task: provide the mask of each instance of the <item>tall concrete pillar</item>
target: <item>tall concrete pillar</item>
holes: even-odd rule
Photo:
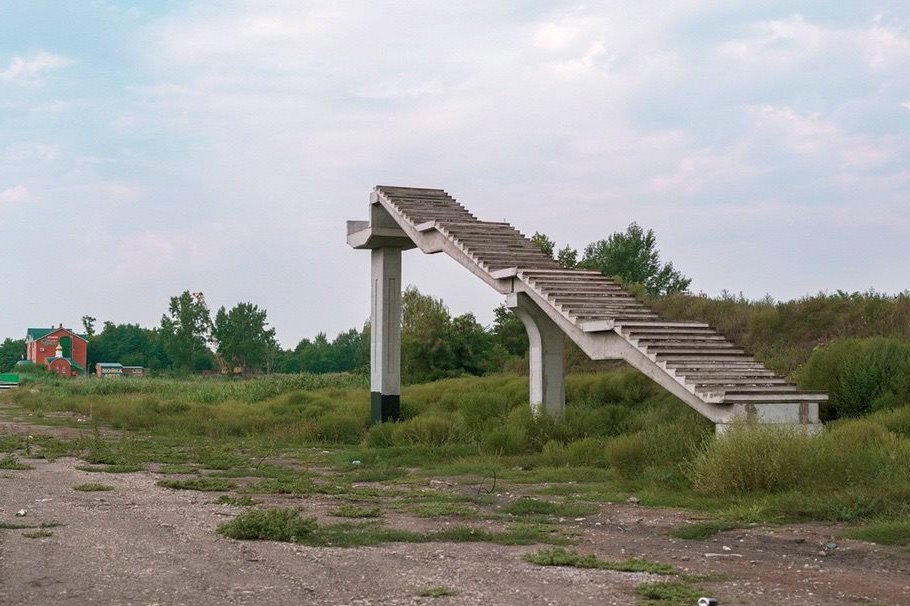
[[[371,421],[375,423],[398,419],[400,414],[401,311],[401,249],[392,247],[380,247],[371,250]]]
[[[522,320],[529,338],[530,392],[530,403],[534,414],[546,413],[552,417],[561,419],[564,415],[565,399],[564,366],[564,337],[561,329],[524,293],[514,293],[507,296],[507,306]]]

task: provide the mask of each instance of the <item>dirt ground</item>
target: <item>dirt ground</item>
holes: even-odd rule
[[[521,560],[523,554],[536,551],[540,546],[503,546],[490,544],[398,543],[362,548],[316,548],[284,543],[230,540],[214,530],[243,509],[212,503],[217,494],[165,489],[154,485],[163,476],[150,472],[102,474],[76,470],[77,459],[51,461],[22,459],[34,469],[17,471],[0,470],[0,522],[25,524],[58,523],[47,537],[28,538],[30,530],[0,529],[0,605],[149,604],[509,604],[637,604],[641,598],[633,590],[640,582],[668,580],[656,575],[537,566]],[[598,514],[559,522],[582,533],[577,550],[611,560],[635,556],[674,565],[685,574],[711,575],[716,580],[696,582],[723,605],[815,604],[910,604],[910,551],[838,538],[840,527],[817,524],[751,528],[724,532],[706,541],[686,541],[669,538],[666,531],[693,518],[681,511],[653,509],[626,502],[604,505]],[[322,517],[338,503],[330,497],[266,497],[266,505],[298,506],[307,514]],[[440,528],[448,522],[395,516],[385,519],[391,525],[424,530],[429,522]],[[116,487],[110,492],[78,492],[72,487],[89,482],[102,482]],[[445,586],[456,594],[437,598],[419,596],[424,589]],[[0,432],[46,431],[24,425],[0,424]],[[446,481],[430,484],[446,490]]]

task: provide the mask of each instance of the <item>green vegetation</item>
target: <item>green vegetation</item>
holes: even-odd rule
[[[114,486],[98,483],[86,483],[74,486],[74,490],[85,492],[110,491],[114,490]]]
[[[901,521],[872,523],[861,527],[847,530],[844,534],[845,537],[882,544],[897,545],[910,545],[910,520],[905,520]]]
[[[7,470],[26,470],[33,469],[31,466],[21,463],[16,457],[8,456],[0,460],[0,469]]]
[[[436,587],[426,588],[419,591],[417,595],[420,597],[428,597],[437,598],[457,595],[456,591],[445,586],[438,586]]]
[[[649,561],[644,559],[633,558],[622,561],[614,561],[604,560],[592,555],[581,555],[575,551],[558,548],[544,549],[534,553],[524,555],[523,559],[531,563],[543,566],[557,566],[609,570],[624,572],[643,572],[655,574],[672,574],[676,571],[673,566]]]
[[[335,509],[335,510],[330,514],[337,517],[356,518],[371,518],[380,517],[382,514],[382,510],[378,507],[368,507],[349,504],[344,504]]]
[[[394,542],[487,542],[508,545],[525,545],[537,543],[563,544],[570,541],[553,528],[540,525],[514,525],[503,531],[491,531],[465,526],[455,526],[432,532],[417,532],[386,527],[378,523],[345,523],[321,526],[312,518],[302,518],[298,510],[291,507],[250,511],[239,515],[233,520],[218,527],[218,532],[230,538],[245,540],[273,540],[299,543],[316,546],[354,547]]]
[[[688,524],[683,525],[673,529],[666,534],[672,537],[687,540],[704,540],[710,538],[719,532],[733,529],[739,526],[730,522],[715,520],[705,521]]]
[[[42,530],[44,529],[31,532],[26,532],[22,533],[23,537],[32,539],[39,538],[44,538],[52,536],[53,532],[49,530]]]
[[[662,606],[690,606],[696,603],[701,594],[699,590],[684,580],[676,581],[654,582],[643,583],[636,586],[636,592],[645,598],[644,604],[658,604]]]
[[[155,485],[167,488],[183,490],[191,490],[209,492],[227,491],[236,488],[235,484],[227,480],[219,478],[194,478],[192,479],[170,479],[157,481]]]

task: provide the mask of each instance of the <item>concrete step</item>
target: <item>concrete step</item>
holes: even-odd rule
[[[617,330],[624,332],[631,330],[659,329],[668,330],[672,330],[677,328],[682,329],[711,329],[710,325],[700,322],[678,322],[661,320],[656,322],[624,322],[617,325]]]
[[[827,394],[808,392],[786,393],[778,394],[772,393],[754,394],[750,393],[744,394],[739,394],[726,392],[723,397],[725,403],[787,403],[810,402],[820,402],[827,401],[828,397]]]

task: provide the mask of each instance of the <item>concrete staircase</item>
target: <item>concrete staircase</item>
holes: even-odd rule
[[[531,338],[531,400],[552,414],[560,415],[565,398],[562,382],[562,333],[570,337],[591,359],[624,359],[717,424],[720,430],[736,418],[751,418],[763,422],[818,426],[818,403],[828,399],[825,394],[802,391],[758,362],[753,357],[705,323],[667,321],[612,280],[595,271],[565,268],[537,248],[528,238],[507,223],[480,221],[443,190],[384,186],[376,186],[370,200],[371,222],[348,222],[348,242],[356,248],[419,248],[426,253],[444,252],[501,293],[526,324]]]

